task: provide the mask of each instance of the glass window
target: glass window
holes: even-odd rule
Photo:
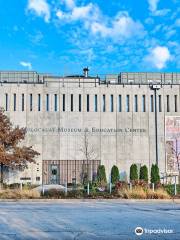
[[[103,112],[107,111],[106,110],[106,98],[104,94],[103,97],[103,107],[102,105],[103,109]]]
[[[32,111],[33,107],[33,101],[32,94],[30,94],[30,111]]]
[[[49,111],[49,94],[46,94],[46,111]]]
[[[97,112],[98,111],[97,104],[97,95],[95,95],[94,102],[95,100],[94,105],[95,103],[94,108],[95,106],[94,111]]]
[[[162,112],[162,102],[161,95],[157,96],[159,97],[159,112]]]
[[[169,99],[169,95],[167,95],[167,112],[170,112],[170,106]]]
[[[57,95],[58,94],[54,94],[54,111],[56,112],[58,110],[58,106],[57,99],[58,101]]]
[[[65,111],[65,94],[63,94],[63,111]]]
[[[71,111],[73,111],[73,94],[71,94]]]
[[[137,112],[138,112],[138,96],[136,94],[134,97],[134,111]]]
[[[42,95],[38,94],[38,111],[41,111],[41,96]]]
[[[6,92],[5,97],[6,98],[5,101],[6,99],[5,106],[6,111],[8,111],[8,94]]]
[[[142,97],[142,112],[146,112],[146,99],[144,94]]]
[[[154,112],[154,99],[153,95],[151,95],[150,100],[150,108],[151,112]]]
[[[122,96],[120,94],[118,98],[119,108],[119,112],[122,112]]]
[[[89,103],[90,105],[89,98],[89,94],[87,94],[87,111],[88,113],[90,108]]]
[[[114,110],[114,102],[113,95],[111,95],[110,98],[110,111],[113,112]]]
[[[178,108],[177,105],[177,95],[175,95],[174,98],[175,110],[175,112],[179,111],[176,109]]]
[[[82,97],[80,93],[79,95],[79,112],[83,111],[82,110]]]
[[[15,112],[16,110],[16,94],[14,94],[14,107],[13,108]]]
[[[127,95],[126,98],[126,112],[130,112],[130,101],[129,103],[130,99],[129,95]]]
[[[24,99],[24,94],[22,94],[22,111],[24,111],[24,104],[25,106],[24,102],[25,104]]]

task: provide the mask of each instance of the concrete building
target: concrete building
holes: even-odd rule
[[[121,179],[128,179],[130,164],[135,163],[139,166],[146,164],[150,170],[152,163],[158,163],[161,173],[177,172],[177,164],[174,152],[170,150],[172,146],[177,152],[180,148],[180,73],[123,73],[112,75],[89,77],[88,69],[84,69],[84,74],[80,76],[68,76],[64,77],[41,74],[32,71],[28,72],[0,71],[0,106],[4,108],[14,125],[27,128],[27,133],[25,144],[33,146],[41,155],[36,159],[36,164],[32,164],[23,172],[8,172],[8,182],[30,182],[34,184],[70,183],[74,181],[78,182],[82,180],[83,169],[87,170],[91,180],[95,175],[99,164],[105,164],[106,172],[108,179],[113,165],[119,166]]]

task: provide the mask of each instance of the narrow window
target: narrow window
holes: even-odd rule
[[[73,94],[71,94],[71,111],[73,111]]]
[[[151,112],[154,112],[154,99],[153,95],[151,95],[150,100],[150,108]]]
[[[49,111],[49,94],[46,94],[46,111]]]
[[[120,94],[118,98],[119,98],[119,102],[118,100],[119,104],[119,112],[122,112],[122,96]]]
[[[58,108],[57,101],[57,94],[54,94],[54,111],[56,112]]]
[[[41,96],[42,95],[38,94],[38,111],[41,111]]]
[[[22,94],[22,111],[24,111],[24,104],[25,106],[24,102],[25,104],[24,99],[24,94]]]
[[[104,94],[103,96],[103,112],[107,111],[106,110],[106,99]]]
[[[167,112],[170,112],[170,108],[169,99],[169,95],[167,95]]]
[[[142,97],[142,112],[146,112],[146,99],[144,94]]]
[[[79,95],[79,112],[83,111],[82,110],[82,97],[80,93]]]
[[[14,111],[16,111],[16,94],[14,94]]]
[[[136,94],[134,97],[134,111],[137,112],[138,112],[138,96]]]
[[[126,97],[126,112],[129,112],[130,110],[129,96],[128,94]]]
[[[174,98],[175,110],[176,113],[177,111],[177,95],[175,95]]]
[[[33,101],[32,94],[30,94],[30,111],[32,111],[33,107]]]
[[[95,100],[94,105],[95,103],[94,108],[95,112],[99,111],[97,109],[97,95],[95,95],[94,102]]]
[[[87,111],[88,113],[90,108],[89,103],[89,94],[87,94]]]
[[[159,97],[159,112],[162,112],[162,102],[161,95],[157,96]]]
[[[8,111],[8,94],[6,92],[5,97],[6,98],[5,107],[6,111]]]
[[[114,110],[114,102],[113,95],[111,95],[110,98],[110,111],[113,112]]]
[[[63,94],[63,111],[65,111],[65,94]]]

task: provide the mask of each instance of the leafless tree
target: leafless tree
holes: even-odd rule
[[[180,185],[180,149],[178,147],[178,141],[179,140],[175,139],[175,148],[173,144],[172,143],[174,142],[170,141],[167,141],[167,146],[166,144],[167,148],[167,153],[171,154],[171,158],[172,160],[170,162],[170,168],[173,172],[174,170],[174,163],[177,167],[178,175],[178,181]]]
[[[82,148],[81,146],[80,150],[83,154],[83,158],[82,175],[82,181],[83,183],[88,182],[92,180],[92,172],[90,168],[91,164],[90,165],[90,161],[97,159],[97,155],[96,150],[94,146],[90,141],[89,138],[87,129],[86,131],[85,129],[82,144]]]

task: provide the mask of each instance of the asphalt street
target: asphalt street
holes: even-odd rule
[[[49,202],[0,202],[0,240],[9,240],[13,239],[20,240],[66,240],[115,240],[119,239],[128,240],[138,239],[157,240],[162,239],[169,240],[180,240],[180,204],[170,203],[153,203],[113,201],[74,201],[73,200],[68,202],[59,202],[55,201]],[[143,232],[143,235],[136,235],[135,230],[137,227],[141,227],[140,234]]]

